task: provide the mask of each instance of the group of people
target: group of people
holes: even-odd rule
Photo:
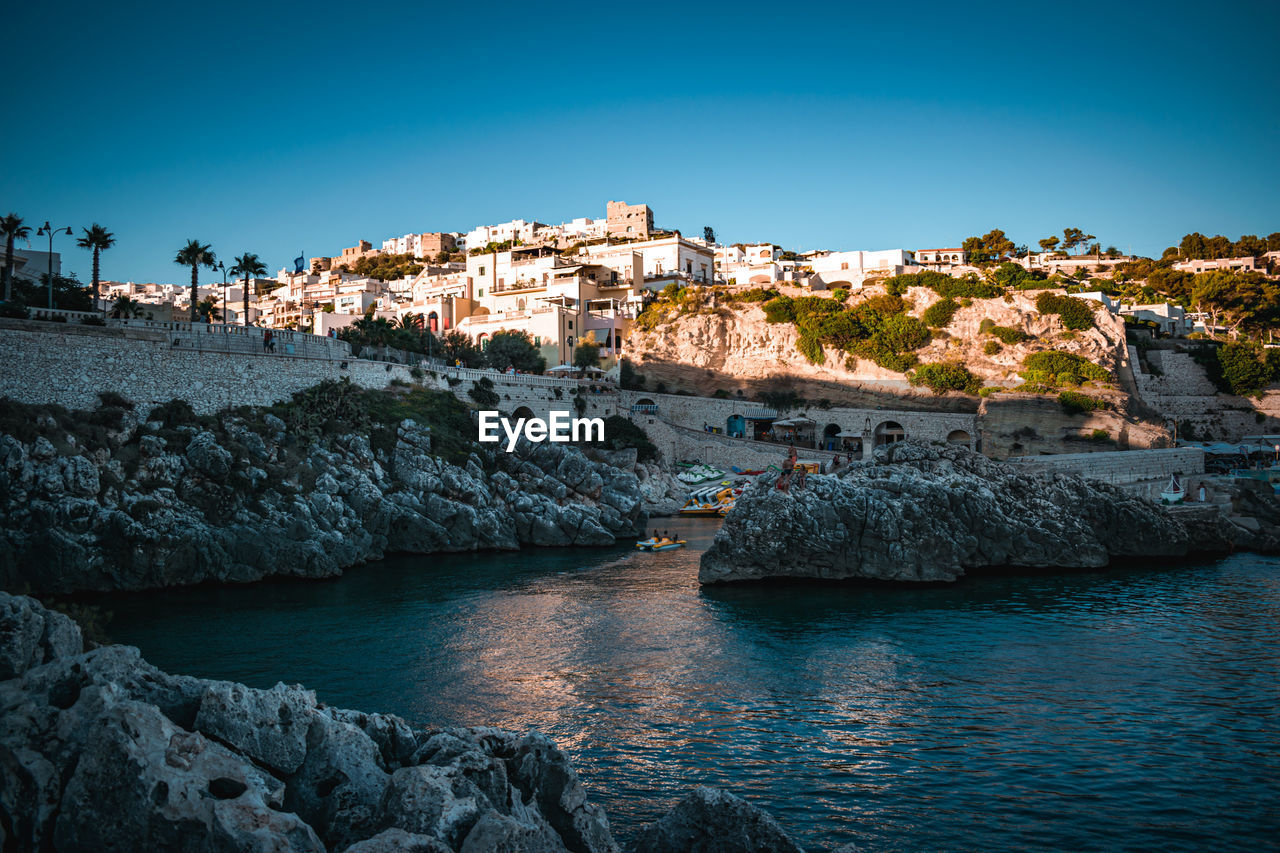
[[[263,336],[263,348],[264,352],[275,352],[275,340],[273,332],[271,328],[265,328]]]
[[[803,488],[806,482],[808,472],[807,468],[797,466],[797,450],[792,446],[776,483],[776,489],[788,494],[793,485],[798,489]]]

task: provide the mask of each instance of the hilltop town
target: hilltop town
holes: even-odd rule
[[[771,242],[721,243],[711,226],[694,235],[658,226],[650,206],[609,200],[602,218],[580,218],[557,225],[522,219],[455,232],[412,233],[296,261],[268,279],[256,254],[214,264],[212,248],[191,242],[192,285],[101,281],[95,290],[54,274],[57,308],[44,308],[39,272],[59,259],[10,249],[15,293],[4,313],[36,325],[48,320],[112,326],[134,340],[152,336],[172,347],[277,354],[347,362],[349,358],[453,371],[448,388],[471,403],[460,371],[492,369],[511,410],[537,372],[546,384],[601,378],[600,412],[634,418],[670,461],[692,458],[755,465],[761,445],[794,444],[858,459],[878,445],[912,437],[964,444],[998,458],[1246,441],[1269,448],[1280,429],[1280,398],[1266,389],[1280,374],[1280,349],[1270,348],[1271,330],[1280,320],[1280,236],[1228,238],[1189,234],[1156,259],[1127,256],[1077,227],[1039,240],[1039,252],[1017,245],[998,229],[940,248],[795,252]],[[259,403],[296,391],[278,370],[275,387],[255,390]],[[199,283],[211,268],[224,280]]]

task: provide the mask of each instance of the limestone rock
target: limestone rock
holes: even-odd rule
[[[31,668],[64,656],[79,654],[83,648],[81,631],[74,621],[63,614],[48,610],[35,599],[0,594],[0,681],[21,675]]]
[[[574,770],[551,741],[535,733],[522,736],[487,728],[415,731],[397,717],[321,707],[306,689],[279,685],[269,690],[165,674],[145,662],[134,648],[110,645],[83,654],[65,630],[45,631],[67,619],[26,598],[0,593],[4,629],[2,651],[12,673],[0,681],[0,812],[6,849],[126,850],[163,849],[220,850],[412,850],[436,852],[462,850],[616,852],[604,813],[588,802]]]
[[[307,753],[307,734],[316,702],[314,692],[278,684],[270,690],[257,690],[237,684],[214,682],[205,689],[195,721],[195,728],[202,733],[234,747],[274,772],[285,775],[291,774],[298,770]]]
[[[774,488],[773,478],[760,478],[739,500],[702,559],[699,578],[704,583],[783,577],[838,579],[859,577],[911,581],[955,580],[969,569],[990,566],[1057,567],[1100,567],[1121,556],[1183,556],[1195,549],[1186,527],[1163,509],[1105,483],[1057,474],[1029,474],[955,446],[938,447],[906,441],[877,451],[873,465],[850,468],[836,476],[809,476],[806,486],[785,493]]]
[[[648,518],[636,475],[564,445],[522,442],[515,453],[493,451],[456,466],[434,455],[431,431],[406,419],[397,430],[394,449],[374,451],[367,436],[354,434],[315,439],[300,449],[275,416],[265,415],[266,436],[226,415],[221,434],[208,429],[178,428],[170,438],[136,433],[127,442],[89,451],[78,445],[63,453],[43,435],[26,445],[11,435],[0,438],[0,584],[52,592],[154,588],[205,582],[244,583],[275,575],[326,578],[391,551],[419,553],[513,550],[527,544],[555,546],[606,545],[639,534]],[[628,454],[612,454],[610,460],[629,463]]]

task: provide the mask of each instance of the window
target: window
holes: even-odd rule
[[[841,266],[841,270],[848,270],[849,266],[848,262],[842,262]]]
[[[574,321],[571,320],[567,321],[567,328],[570,330],[574,329],[573,328],[573,322]]]
[[[484,276],[486,273],[486,267],[482,264],[479,268],[478,273],[480,276]]]
[[[628,234],[629,233],[633,232],[633,227],[631,226],[627,226],[626,230]]]
[[[485,292],[484,288],[480,288],[478,292],[478,296],[480,297],[484,297],[485,293]]]

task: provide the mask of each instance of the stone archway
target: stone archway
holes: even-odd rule
[[[958,429],[950,432],[947,436],[946,442],[949,444],[961,445],[967,448],[972,448],[972,438],[966,430]]]
[[[902,425],[894,421],[885,421],[877,425],[874,432],[874,446],[879,447],[906,440],[906,432]]]
[[[527,420],[536,417],[534,413],[528,406],[519,406],[512,414],[512,419],[517,421],[521,419]]]
[[[841,428],[837,423],[829,423],[823,430],[822,448],[829,450],[836,450],[840,449],[840,440],[839,435]]]

